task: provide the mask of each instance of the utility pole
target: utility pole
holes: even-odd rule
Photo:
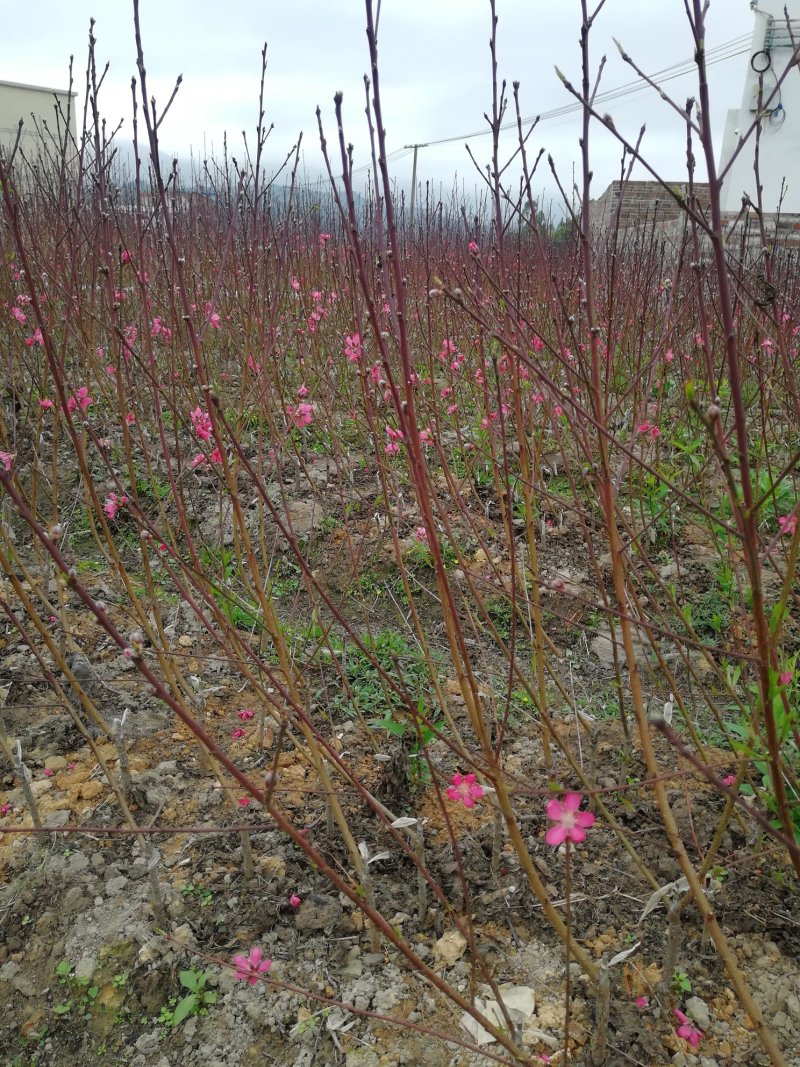
[[[414,217],[415,211],[417,166],[418,152],[418,148],[428,147],[428,144],[415,144],[411,145],[405,145],[403,149],[413,149],[412,180],[410,204],[410,209],[409,230],[413,232]]]

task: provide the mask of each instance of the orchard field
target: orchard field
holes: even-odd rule
[[[141,53],[134,168],[121,170],[99,111],[102,93],[90,53],[86,126],[76,145],[55,132],[49,159],[30,166],[19,152],[0,157],[0,563],[0,1061],[5,1064],[265,1065],[713,1064],[800,1064],[800,1031],[800,800],[798,256],[757,212],[726,242],[713,173],[710,209],[681,196],[682,221],[666,232],[653,217],[634,229],[592,227],[590,202],[591,58],[585,32],[583,175],[556,228],[536,210],[537,164],[520,123],[520,185],[504,185],[499,126],[516,112],[516,93],[495,82],[489,118],[495,137],[482,197],[468,206],[421,189],[413,216],[388,176],[370,3],[372,177],[366,196],[355,189],[345,132],[356,110],[319,127],[330,182],[310,189],[299,180],[297,147],[275,178],[264,171],[268,79],[252,154],[189,172],[163,161]],[[685,117],[695,153],[714,165],[700,48],[698,106]],[[703,38],[699,2],[689,31]]]

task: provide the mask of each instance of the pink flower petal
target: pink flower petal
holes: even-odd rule
[[[545,839],[547,843],[553,846],[558,846],[562,844],[566,838],[567,832],[563,826],[559,825],[554,826],[549,828],[545,835]]]

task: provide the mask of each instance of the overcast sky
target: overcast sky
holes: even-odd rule
[[[308,178],[319,174],[320,156],[314,108],[321,105],[330,142],[335,140],[332,98],[337,89],[345,93],[346,137],[356,145],[356,165],[367,162],[362,77],[368,66],[363,0],[140,0],[149,92],[165,104],[179,73],[184,83],[162,130],[164,150],[182,157],[220,151],[225,130],[236,156],[244,129],[251,136],[256,124],[260,50],[268,42],[267,118],[276,125],[270,139],[270,159],[278,161],[303,130],[303,158]],[[450,186],[455,178],[471,191],[476,175],[464,149],[465,135],[484,128],[483,112],[491,105],[488,0],[383,0],[379,44],[389,152],[407,145],[458,136],[456,143],[420,149],[418,178]],[[32,0],[14,6],[14,17],[4,19],[0,50],[0,79],[65,87],[70,53],[74,55],[78,82],[84,77],[89,18],[95,15],[99,62],[111,64],[100,107],[111,125],[123,118],[123,133],[130,137],[130,80],[136,69],[131,0]],[[500,74],[509,81],[520,80],[524,116],[533,116],[571,102],[553,69],[557,65],[572,79],[579,80],[580,0],[498,0]],[[681,0],[608,0],[594,30],[592,50],[595,63],[608,55],[601,88],[612,90],[637,77],[619,58],[611,37],[618,37],[648,75],[692,58],[692,43]],[[685,175],[685,134],[679,121],[650,89],[604,104],[618,127],[634,137],[642,123],[647,123],[646,151],[666,178],[678,181]],[[574,115],[544,121],[532,135],[533,152],[543,145],[553,156],[567,186],[578,158],[579,119]],[[754,23],[748,0],[712,0],[708,23],[708,50],[745,37],[737,49],[746,49]],[[739,106],[748,56],[745,52],[710,67],[715,135],[720,142],[726,109]],[[598,195],[619,172],[619,149],[600,128],[594,139],[594,195]],[[681,77],[665,85],[682,104],[695,87],[691,77]],[[398,182],[410,182],[411,153],[392,164]],[[488,157],[489,138],[470,139],[475,156],[484,163]]]

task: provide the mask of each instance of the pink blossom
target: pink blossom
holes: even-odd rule
[[[470,254],[477,256],[479,253],[479,247],[477,243],[472,239],[469,243],[468,247]]]
[[[725,786],[730,787],[734,784],[736,779],[734,774],[730,774],[720,779],[721,783]]]
[[[12,315],[21,326],[27,321],[27,317],[21,308],[16,306],[12,308]]]
[[[255,986],[259,980],[261,975],[269,971],[272,964],[271,960],[262,958],[263,954],[259,947],[252,947],[248,956],[238,955],[233,958],[233,963],[235,967],[235,976],[237,980],[246,980],[250,986]]]
[[[15,454],[2,451],[0,451],[0,461],[6,472],[10,472],[12,464]]]
[[[635,1003],[636,1007],[642,1010],[646,1009],[649,1005],[649,998],[646,996],[641,996],[635,999]]]
[[[299,387],[297,394],[298,398],[303,398],[309,395],[309,390],[304,384]]]
[[[651,428],[651,423],[646,420],[637,427],[637,433],[642,434],[647,433]]]
[[[451,779],[452,785],[447,788],[447,796],[451,801],[462,802],[465,807],[469,809],[473,808],[476,800],[480,799],[484,794],[484,790],[476,781],[476,776],[472,772],[464,776],[457,772]]]
[[[300,281],[295,277],[293,277],[290,284],[293,291],[299,291],[301,287]]]
[[[674,354],[672,350],[668,349],[665,354],[664,358],[666,363],[670,363],[674,361]]]
[[[559,846],[566,841],[581,843],[586,837],[585,831],[595,823],[595,817],[593,813],[587,811],[583,812],[579,810],[582,799],[581,793],[571,792],[564,795],[563,800],[551,799],[546,806],[547,817],[555,824],[547,830],[545,837],[547,843],[554,846]]]
[[[428,536],[426,528],[423,526],[418,526],[414,532],[414,536],[416,540],[422,543],[426,543],[428,540]]]
[[[241,727],[236,727],[238,728],[233,729],[230,736],[234,739],[239,739],[246,736],[246,730]]]
[[[77,393],[70,397],[67,402],[67,410],[72,414],[79,406],[81,411],[86,411],[89,406],[93,404],[93,399],[88,392],[88,387],[84,386],[78,389]]]
[[[785,671],[778,675],[778,682],[780,686],[785,686],[790,684],[793,676],[791,671]]]
[[[9,803],[4,803],[0,809],[0,815],[4,816],[13,810],[13,806]]]
[[[236,799],[239,807],[245,808],[250,806],[252,802],[252,798],[249,796],[243,796]]]
[[[53,769],[48,768],[43,769],[43,775],[48,778],[53,777],[55,773]]]
[[[674,1014],[681,1024],[677,1029],[677,1036],[687,1041],[693,1049],[699,1047],[704,1035],[700,1029],[693,1025],[685,1013],[676,1008]]]
[[[358,362],[361,357],[363,352],[361,338],[359,333],[354,333],[353,335],[345,337],[344,346],[344,353],[348,361],[353,362]]]
[[[112,491],[104,504],[103,509],[108,518],[112,519],[115,518],[117,511],[129,501],[126,495],[118,498],[116,493]]]
[[[34,345],[41,346],[44,344],[42,332],[40,328],[36,327],[32,336],[25,339],[25,345],[30,348]]]
[[[432,432],[430,426],[420,431],[419,438],[420,443],[424,446],[430,446],[433,442]]]
[[[219,329],[221,325],[221,320],[220,315],[216,312],[213,311],[209,314],[208,321],[209,324],[212,329]]]
[[[290,404],[286,409],[286,413],[292,420],[299,429],[313,421],[313,407],[311,403],[299,403],[294,409]]]
[[[211,438],[213,429],[211,419],[207,412],[202,409],[199,406],[190,413],[190,418],[192,422],[194,430],[198,438],[203,441],[207,441]]]
[[[237,716],[240,720],[245,721],[252,720],[255,714],[253,710],[249,708],[245,708],[237,712]]]
[[[302,899],[297,893],[293,893],[289,898],[289,902],[292,908],[297,909],[302,904]]]
[[[123,335],[125,343],[129,347],[136,343],[138,336],[138,329],[135,325],[131,324],[126,326]]]
[[[106,372],[109,377],[114,377],[116,373],[116,367],[112,364],[110,364],[105,367]]]
[[[196,469],[198,467],[202,465],[206,462],[206,456],[202,453],[197,453],[192,459],[190,465],[192,469]]]
[[[41,409],[48,410],[54,408],[54,403],[51,399],[45,398],[39,399],[39,405]]]
[[[122,252],[121,257],[121,264],[127,264],[131,262],[131,253],[127,249]]]
[[[563,413],[563,408],[559,405],[555,405],[553,412],[556,417],[561,417]]]
[[[778,525],[781,533],[785,535],[790,536],[794,534],[797,526],[797,514],[793,514],[788,516],[782,516],[778,517]]]
[[[125,417],[125,421],[127,425],[131,425],[135,424],[136,420],[135,414],[132,412],[128,412]]]
[[[321,248],[324,248],[327,243],[331,240],[331,235],[328,233],[320,233],[319,238],[319,244]]]
[[[209,461],[213,464],[222,465],[222,456],[219,448],[217,447],[210,453],[209,457]]]

